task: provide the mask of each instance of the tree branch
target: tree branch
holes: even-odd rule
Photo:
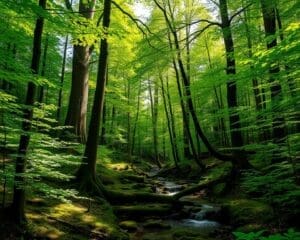
[[[222,24],[218,22],[212,21],[205,19],[200,19],[189,23],[185,23],[184,26],[181,27],[177,30],[179,30],[186,27],[187,26],[191,26],[195,24],[203,22],[207,23],[211,26],[215,25],[220,27],[221,29],[222,25]]]
[[[119,5],[114,1],[112,1],[112,4],[124,14],[130,18],[135,24],[140,31],[145,35],[147,35],[144,30],[138,23],[142,24],[147,30],[148,32],[152,34],[152,33],[148,26],[143,22],[139,19],[134,17],[129,13],[126,11]]]
[[[249,4],[242,8],[231,16],[229,19],[229,23],[231,23],[234,18],[238,15],[244,11],[253,4],[251,3],[249,3]]]
[[[191,43],[204,32],[209,28],[212,26],[216,25],[220,27],[222,26],[219,24],[214,24],[213,22],[207,25],[203,28],[191,34],[191,35],[195,35],[190,39],[189,43]]]

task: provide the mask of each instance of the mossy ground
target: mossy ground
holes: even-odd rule
[[[130,233],[130,239],[136,240],[140,239],[149,240],[168,240],[172,239],[179,240],[212,240],[207,236],[203,236],[193,230],[186,228],[159,228],[154,231],[147,229],[141,232],[140,229],[146,228],[142,225],[155,215],[158,221],[162,212],[169,212],[169,205],[164,205],[166,202],[147,204],[130,200],[130,203],[112,206],[102,199],[93,196],[88,199],[73,199],[69,202],[64,202],[58,199],[50,199],[46,196],[42,198],[38,193],[32,192],[28,192],[27,198],[26,215],[28,219],[29,232],[33,238],[44,239],[80,240],[87,239],[128,239],[128,233],[120,228],[119,222],[130,220],[138,221],[136,232]],[[228,211],[227,222],[237,229],[248,231],[256,230],[266,226],[272,219],[272,209],[265,204],[257,201],[247,199],[242,192],[237,191],[225,196],[226,183],[224,182],[212,187],[212,189],[195,193],[181,199],[181,201],[185,201],[192,202],[196,205],[208,201],[214,201],[224,206]],[[132,196],[145,193],[145,196],[151,196],[148,194],[153,194],[153,182],[155,185],[155,178],[149,181],[139,170],[149,171],[149,164],[145,164],[139,163],[134,166],[121,160],[122,158],[113,151],[103,148],[99,155],[99,161],[97,165],[97,172],[107,189],[116,193],[121,193],[125,196]],[[213,180],[227,174],[231,169],[231,164],[221,162],[212,158],[203,161],[208,168],[204,175],[199,175],[199,169],[192,165],[190,173],[185,175],[183,179],[194,179],[196,184],[197,182]],[[62,166],[62,172],[75,173],[79,166]],[[11,185],[7,185],[8,189],[6,196],[6,201],[8,205],[11,201]],[[72,184],[62,184],[62,182],[52,182],[58,186],[64,185],[65,188],[72,187]],[[139,221],[136,217],[144,213],[146,218]],[[170,179],[176,175],[170,174]],[[149,213],[147,217],[145,213]],[[2,198],[1,190],[0,197]]]

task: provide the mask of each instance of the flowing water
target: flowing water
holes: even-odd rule
[[[206,218],[209,213],[213,213],[219,211],[219,207],[213,205],[200,203],[196,201],[189,200],[183,208],[186,209],[185,214],[180,213],[176,213],[165,218],[161,220],[161,223],[169,226],[171,229],[144,229],[143,232],[142,237],[132,238],[133,239],[158,239],[162,240],[167,239],[173,239],[174,237],[172,234],[178,230],[187,232],[187,234],[190,233],[196,234],[200,238],[196,237],[195,239],[208,239],[210,234],[220,227],[222,225],[216,221],[211,220]],[[156,180],[155,185],[156,193],[164,195],[173,195],[184,189],[190,183],[186,182],[182,182],[178,183],[159,177]]]

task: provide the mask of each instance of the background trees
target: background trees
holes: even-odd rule
[[[38,152],[44,162],[37,164],[36,158],[26,152],[36,153],[35,149],[47,142],[66,144],[55,137],[70,130],[81,144],[79,148],[84,149],[82,163],[76,175],[82,189],[101,192],[104,188],[98,179],[96,166],[98,153],[98,143],[116,151],[125,152],[131,165],[140,160],[161,167],[172,165],[179,169],[196,164],[204,173],[206,166],[202,160],[210,156],[234,163],[236,170],[251,167],[248,161],[259,170],[274,164],[292,167],[293,177],[298,177],[299,145],[299,49],[300,27],[297,21],[299,5],[297,1],[233,1],[164,0],[146,1],[142,2],[143,18],[136,10],[136,3],[123,1],[47,1],[41,0],[38,8],[36,1],[23,1],[18,5],[13,1],[0,1],[3,16],[0,25],[0,55],[1,147],[7,158],[15,159],[16,171],[9,176],[15,176],[15,192],[13,204],[19,223],[24,217],[24,188],[16,185],[28,179],[40,179],[37,175],[33,177],[29,174],[38,169],[39,173],[51,166],[59,167],[50,155],[67,149],[53,149],[46,154]],[[2,173],[6,187],[7,176],[4,163]],[[85,127],[87,119],[90,123],[87,137]],[[38,102],[36,99],[36,89],[40,90]],[[64,126],[59,126],[61,119],[65,119]],[[21,135],[18,152],[16,146]],[[7,147],[13,154],[7,155]],[[32,52],[32,39],[34,39],[34,47]],[[45,22],[42,36],[43,18]],[[29,141],[33,135],[34,142]],[[25,170],[26,161],[29,167]]]

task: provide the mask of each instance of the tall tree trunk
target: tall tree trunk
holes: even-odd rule
[[[191,59],[190,54],[190,41],[191,25],[189,25],[191,22],[191,18],[189,15],[188,10],[185,15],[185,22],[187,23],[185,29],[185,37],[186,57],[186,68],[187,76],[189,84],[190,84],[191,78],[191,68],[190,63]],[[184,150],[184,154],[185,158],[189,159],[193,157],[190,151],[190,144],[194,144],[190,140],[188,136],[188,132],[187,128],[190,128],[190,117],[188,105],[187,100],[185,104],[187,122],[185,123],[183,120],[183,136]],[[186,9],[190,9],[190,4],[189,0],[187,0],[184,2]],[[187,98],[186,91],[184,91],[184,95],[186,99]]]
[[[176,140],[176,137],[174,137],[174,134],[176,134],[174,131],[175,128],[172,120],[171,109],[168,109],[166,94],[166,91],[164,86],[163,79],[162,75],[160,73],[159,77],[161,85],[161,92],[163,100],[164,108],[166,116],[169,135],[171,146],[173,159],[176,167],[178,168],[179,167],[178,164],[179,160],[178,151]]]
[[[222,142],[223,146],[227,146],[228,141],[228,137],[226,131],[226,126],[225,122],[224,117],[220,117],[219,122],[219,128],[221,136],[221,144]],[[220,94],[219,94],[218,95],[217,86],[215,86],[213,87],[216,98],[217,105],[219,110],[222,110],[223,108],[223,103],[222,98],[221,91],[220,89]],[[213,67],[210,52],[207,39],[205,34],[205,46],[207,54],[208,59],[209,67],[211,70]],[[218,87],[221,88],[221,86]],[[218,96],[220,95],[220,97]]]
[[[65,121],[65,125],[73,127],[72,131],[76,136],[79,142],[84,143],[86,142],[86,119],[88,99],[89,64],[92,51],[90,46],[74,45],[73,50],[72,73],[72,83],[67,114]],[[79,11],[81,15],[87,19],[92,19],[94,15],[94,9],[96,0],[89,2],[82,0],[80,0],[79,7]]]
[[[232,156],[230,156],[224,155],[219,152],[215,150],[208,140],[203,131],[201,127],[192,101],[190,88],[185,71],[180,50],[179,41],[176,30],[172,25],[167,12],[165,8],[159,4],[157,0],[154,0],[155,3],[162,12],[164,16],[167,26],[169,29],[173,37],[174,42],[173,43],[169,37],[169,41],[170,45],[172,51],[172,44],[174,44],[176,52],[176,56],[174,56],[173,66],[175,60],[178,64],[180,73],[184,84],[184,88],[186,88],[187,100],[188,106],[197,134],[202,140],[204,144],[212,155],[217,158],[224,161],[230,161],[232,160]]]
[[[79,182],[81,189],[88,191],[93,191],[101,194],[104,189],[100,181],[96,175],[96,169],[97,153],[99,137],[100,128],[100,124],[103,112],[103,107],[105,91],[107,70],[108,62],[108,48],[107,33],[101,40],[100,47],[100,52],[98,66],[97,82],[96,87],[93,104],[92,111],[89,127],[89,131],[83,158],[82,163],[77,173],[77,179]],[[111,6],[111,0],[104,0],[103,20],[102,25],[104,29],[109,29],[110,22]]]
[[[154,95],[152,92],[151,80],[149,78],[148,80],[148,85],[150,100],[151,109],[152,121],[153,139],[154,155],[155,161],[158,167],[161,168],[161,164],[159,159],[158,146],[157,126],[158,112],[158,86],[155,80],[154,85]]]
[[[1,79],[1,83],[0,88],[5,91],[8,92],[10,92],[12,87],[12,83],[11,83],[5,79]],[[9,57],[11,56],[11,52],[13,52],[12,54],[14,58],[14,52],[16,49],[16,47],[14,43],[12,50],[11,48],[11,46],[12,48],[11,43],[9,43],[8,42],[6,51]],[[3,63],[4,67],[3,65],[4,70],[8,71],[9,69],[9,65],[8,61],[9,62],[7,58],[4,59],[4,65]]]
[[[65,72],[66,63],[67,53],[68,42],[69,36],[67,35],[65,39],[63,54],[62,68],[61,71],[60,85],[58,97],[57,111],[57,115],[56,119],[58,122],[59,124],[60,120],[61,112],[62,102],[63,84],[64,84]]]
[[[132,140],[131,135],[131,117],[130,108],[130,104],[131,88],[129,78],[127,81],[127,86],[125,86],[125,94],[127,98],[127,105],[128,109],[127,114],[127,154],[129,162],[132,163],[131,146],[132,145],[131,140]]]
[[[295,105],[293,117],[292,117],[296,123],[295,126],[295,131],[293,132],[300,133],[300,121],[299,123],[300,115],[300,105],[297,99],[298,99],[299,93],[299,88],[297,88],[297,86],[296,82],[294,78],[289,76],[292,70],[291,69],[286,63],[285,66],[285,70],[288,78],[287,81],[290,93],[292,98],[295,99],[296,103]],[[275,11],[278,28],[278,29],[280,32],[280,40],[282,41],[284,40],[284,36],[283,32],[282,23],[278,8],[276,7],[275,6]]]
[[[25,183],[26,183],[24,174],[26,170],[26,161],[27,163],[26,155],[30,140],[30,131],[32,126],[31,121],[33,117],[33,107],[35,99],[36,91],[36,86],[33,82],[29,82],[27,87],[27,91],[25,103],[26,107],[23,111],[23,118],[22,127],[23,133],[20,138],[18,150],[18,156],[16,159],[16,163],[14,183],[14,192],[12,206],[12,212],[14,219],[17,224],[22,224],[26,221],[25,214]],[[39,65],[41,53],[41,45],[42,35],[44,23],[44,19],[41,15],[36,21],[34,33],[33,46],[33,53],[31,63],[31,70],[36,76],[39,72]],[[46,8],[46,0],[39,0],[39,6],[44,9]]]
[[[278,105],[279,105],[283,98],[281,85],[278,79],[276,81],[276,76],[280,71],[279,64],[270,63],[269,72],[269,79],[271,95],[272,113],[273,111],[272,120],[273,135],[272,138],[274,143],[280,145],[285,144],[286,131],[284,117],[280,113],[280,109],[278,109]],[[267,49],[271,49],[277,46],[277,41],[275,36],[276,32],[276,19],[274,3],[267,0],[261,0],[261,4],[265,33],[267,40]],[[283,159],[280,152],[276,150],[274,153],[273,160],[274,162],[278,161],[282,161]]]
[[[270,135],[266,132],[269,131],[264,127],[263,126],[265,121],[266,121],[265,117],[261,116],[263,115],[262,110],[263,112],[263,101],[262,94],[260,90],[258,79],[256,77],[252,77],[252,84],[254,96],[256,113],[257,114],[256,119],[257,124],[258,128],[258,137],[259,141],[263,141],[267,140],[267,136]],[[253,57],[251,33],[249,27],[250,22],[249,22],[251,18],[248,15],[248,13],[245,9],[244,14],[245,28],[247,41],[248,55],[250,59]],[[252,63],[250,66],[250,70],[254,71],[254,67]]]
[[[103,112],[101,126],[100,141],[100,145],[105,145],[106,143],[106,129],[107,107],[106,101],[104,99],[103,108]],[[106,86],[108,83],[108,74],[106,74]],[[108,73],[108,70],[107,71]]]
[[[137,126],[138,121],[139,117],[140,109],[140,98],[142,87],[142,81],[140,81],[139,86],[138,92],[137,107],[135,118],[133,126],[131,145],[131,155],[134,154],[135,142],[135,138]]]
[[[41,76],[44,77],[45,77],[46,71],[46,65],[48,50],[49,40],[49,36],[47,33],[45,40],[43,55],[42,62]],[[43,85],[39,87],[39,89],[37,101],[40,103],[42,103],[44,98],[44,89],[45,87]]]
[[[229,120],[231,140],[232,146],[237,155],[241,154],[240,148],[243,146],[243,135],[242,137],[240,118],[236,108],[238,107],[237,98],[237,89],[236,82],[234,78],[236,73],[236,66],[234,54],[234,46],[231,29],[230,23],[228,15],[227,0],[220,0],[219,3],[223,37],[224,41],[225,48],[226,54],[226,73],[230,79],[228,80],[227,84],[227,102],[229,110]],[[241,157],[238,157],[234,160],[237,160],[236,164],[238,168],[248,167],[248,163],[245,156]]]

